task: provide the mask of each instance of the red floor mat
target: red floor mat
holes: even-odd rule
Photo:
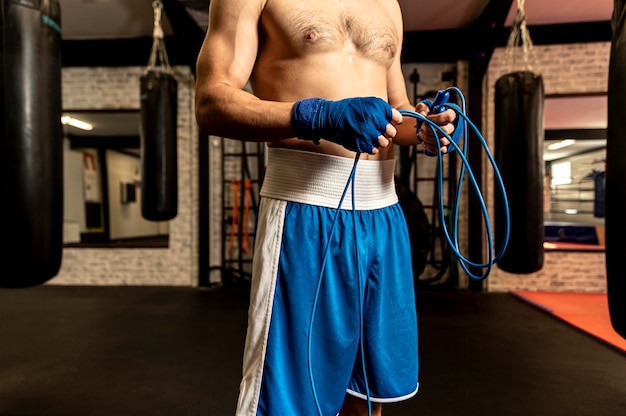
[[[542,292],[522,291],[514,291],[513,294],[585,332],[614,347],[626,352],[626,339],[622,338],[612,327],[609,314],[607,294],[597,293]]]

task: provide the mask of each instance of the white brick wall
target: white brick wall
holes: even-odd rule
[[[195,81],[188,67],[175,67],[174,71],[178,82],[178,128],[177,132],[178,146],[178,215],[170,223],[169,248],[64,248],[61,271],[49,284],[96,285],[157,285],[196,286],[198,281],[198,135],[193,109]],[[63,109],[81,110],[106,109],[139,109],[140,78],[144,67],[92,68],[63,68]]]
[[[559,252],[546,252],[542,270],[532,274],[518,275],[504,272],[496,267],[485,283],[489,291],[527,290],[549,291],[606,292],[605,252],[573,252],[561,251]],[[610,42],[539,46],[534,47],[538,65],[536,72],[543,76],[545,94],[600,93],[607,92]],[[494,101],[495,83],[499,77],[509,71],[505,67],[505,49],[496,49],[484,83],[487,93],[485,98],[486,116],[484,123],[483,133],[492,149],[494,141]],[[518,51],[515,61],[519,64],[512,71],[525,69],[522,54]],[[493,176],[489,174],[485,183],[489,186],[493,186]],[[488,194],[494,193],[492,188]]]

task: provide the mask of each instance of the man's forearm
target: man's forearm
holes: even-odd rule
[[[261,100],[248,92],[224,84],[212,87],[209,92],[198,92],[196,96],[196,118],[201,131],[207,134],[241,140],[252,141],[266,141],[281,140],[293,137],[291,125],[291,116],[294,104],[268,101]]]

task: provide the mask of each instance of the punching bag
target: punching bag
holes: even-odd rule
[[[544,176],[543,146],[544,138],[543,113],[544,91],[542,77],[527,70],[505,74],[496,81],[495,102],[495,141],[494,152],[496,162],[501,172],[502,178],[507,191],[510,209],[510,237],[507,249],[497,265],[504,271],[522,274],[536,272],[543,267],[544,252],[543,248],[544,234],[543,200]],[[503,202],[500,195],[496,192],[495,201],[495,231],[496,251],[500,250],[503,244],[505,231]]]
[[[2,97],[0,110],[1,158],[0,234],[5,244],[0,252],[0,287],[11,288],[36,286],[49,280],[58,274],[61,263],[63,240],[63,134],[61,122],[62,105],[61,84],[61,49],[60,6],[56,0],[0,0],[2,5],[0,27],[0,93]]]
[[[608,86],[608,114],[605,204],[606,254],[607,285],[609,308],[612,326],[622,337],[626,338],[626,274],[624,270],[624,260],[626,256],[626,193],[624,189],[624,180],[626,176],[626,20],[626,0],[616,0],[614,4],[613,21],[613,32],[610,59]]]
[[[153,221],[163,221],[173,219],[177,214],[178,197],[177,168],[177,81],[171,73],[157,69],[147,71],[141,78],[141,146],[140,150],[141,158],[141,193],[142,215],[145,219]]]

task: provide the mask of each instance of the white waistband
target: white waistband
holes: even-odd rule
[[[303,151],[269,147],[267,167],[260,196],[332,208],[337,208],[354,165],[354,159],[336,156]],[[394,181],[395,159],[382,161],[358,160],[355,176],[355,209],[360,210],[378,209],[392,205],[398,202]],[[351,189],[349,187],[342,205],[341,209],[352,209]]]

